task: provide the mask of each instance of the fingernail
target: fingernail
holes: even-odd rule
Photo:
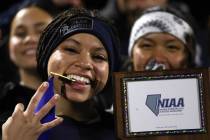
[[[60,122],[64,121],[63,120],[63,118],[59,117]]]
[[[57,100],[61,97],[60,96],[59,94],[55,94],[54,97],[55,100]]]
[[[48,82],[44,82],[43,85],[44,87],[48,87]]]

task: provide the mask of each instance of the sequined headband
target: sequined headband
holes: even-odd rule
[[[141,37],[147,34],[152,33],[166,33],[170,34],[174,36],[181,41],[186,45],[187,43],[187,37],[191,36],[193,35],[193,31],[189,24],[182,19],[170,13],[161,11],[157,11],[155,12],[147,13],[141,17],[134,23],[131,34],[130,39],[128,52],[131,57],[132,48],[133,48],[136,41]]]

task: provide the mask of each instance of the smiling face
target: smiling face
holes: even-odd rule
[[[185,68],[188,66],[187,59],[188,55],[187,54],[186,48],[183,43],[171,35],[162,33],[152,33],[147,35],[140,38],[135,44],[132,51],[132,59],[135,72],[136,71],[144,71],[146,66],[151,59],[156,60],[158,63],[166,65],[166,69],[174,69]]]
[[[21,10],[17,13],[12,22],[9,43],[9,52],[11,60],[19,67],[25,69],[36,69],[36,50],[39,38],[41,33],[47,25],[52,19],[52,18],[49,14],[42,10],[38,8],[34,7],[29,7]]]
[[[49,59],[48,64],[48,74],[51,72],[55,72],[61,74],[66,75],[77,80],[71,84],[65,83],[63,87],[65,90],[64,96],[70,101],[75,102],[84,102],[91,98],[94,95],[102,90],[105,86],[108,79],[109,69],[108,56],[107,52],[104,47],[100,40],[94,36],[90,34],[84,33],[80,33],[73,35],[68,38],[61,43],[52,54]],[[58,93],[61,88],[62,82],[55,78],[55,89]]]

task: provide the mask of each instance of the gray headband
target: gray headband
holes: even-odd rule
[[[192,36],[193,32],[193,31],[189,24],[180,18],[174,15],[167,12],[161,11],[158,11],[154,12],[148,13],[140,17],[134,24],[131,32],[129,46],[128,50],[129,56],[131,56],[132,50],[136,41],[141,37],[147,34],[152,33],[166,33],[170,34],[174,36],[184,43],[186,46],[187,42],[186,37],[188,35]]]

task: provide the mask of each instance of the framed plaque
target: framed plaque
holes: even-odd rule
[[[135,72],[125,72],[115,73],[115,112],[117,128],[117,132],[118,138],[125,139],[137,138],[141,137],[150,136],[161,136],[197,134],[207,134],[207,120],[205,100],[207,96],[208,92],[208,84],[209,86],[208,78],[209,78],[207,69],[192,69],[190,70],[183,70],[157,71]]]

